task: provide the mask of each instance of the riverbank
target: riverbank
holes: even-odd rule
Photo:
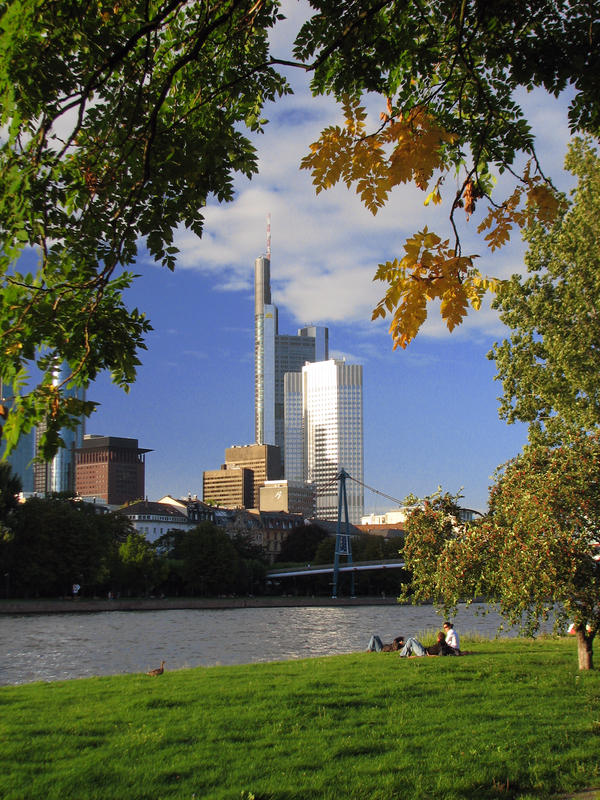
[[[379,606],[396,605],[397,601],[395,597],[340,597],[336,599],[323,597],[275,596],[258,597],[188,598],[121,598],[117,599],[81,598],[15,600],[0,600],[0,614],[76,613],[109,611],[146,611],[169,610],[259,608],[314,607]]]
[[[3,712],[0,722],[0,796],[7,800],[61,800],[80,796],[93,800],[186,800],[194,797],[214,800],[284,798],[288,800],[421,800],[432,797],[487,800],[561,797],[599,783],[597,701],[600,673],[577,674],[572,642],[566,639],[535,641],[518,639],[469,643],[472,656],[455,659],[399,659],[396,654],[356,653],[331,657],[241,666],[172,670],[168,658],[164,674],[157,678],[141,674],[1,688]],[[439,711],[451,697],[451,722]]]

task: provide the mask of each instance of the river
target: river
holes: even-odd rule
[[[148,611],[123,611],[57,614],[10,614],[0,616],[0,685],[141,672],[157,666],[165,659],[167,670],[204,666],[242,664],[349,653],[365,649],[371,634],[376,633],[386,642],[400,634],[407,636],[440,628],[442,620],[431,606],[383,606],[205,609]],[[482,606],[459,607],[455,622],[459,634],[470,632],[494,637],[501,621],[497,613],[476,614]]]

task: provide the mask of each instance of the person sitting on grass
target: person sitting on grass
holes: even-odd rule
[[[368,652],[388,652],[400,650],[404,645],[404,636],[397,636],[391,643],[384,644],[378,635],[373,635],[370,640],[367,649]]]
[[[446,644],[454,650],[456,655],[460,655],[460,646],[459,637],[452,624],[450,621],[446,621],[443,623],[443,627],[445,634],[445,640]]]
[[[437,635],[437,640],[435,644],[428,647],[423,646],[415,637],[409,637],[400,653],[400,657],[415,657],[455,655],[454,650],[447,645],[445,641],[445,634],[440,630]]]

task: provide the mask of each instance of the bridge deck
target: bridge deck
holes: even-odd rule
[[[292,577],[315,574],[321,574],[332,573],[334,570],[334,564],[322,564],[322,565],[277,569],[268,570],[266,577],[269,578]],[[399,559],[383,561],[375,561],[359,562],[340,564],[338,568],[340,572],[362,571],[401,568],[404,568],[404,561]]]

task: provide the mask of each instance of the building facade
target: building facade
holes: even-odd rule
[[[315,515],[315,507],[314,488],[304,483],[285,480],[265,481],[264,485],[260,490],[260,503],[259,507],[261,511],[279,511],[302,515],[303,519],[312,519]]]
[[[275,561],[281,552],[282,546],[293,529],[304,525],[304,520],[302,515],[294,514],[278,511],[260,511],[254,510],[249,513],[256,518],[261,534],[261,545],[264,553],[271,564]]]
[[[138,439],[95,435],[85,435],[82,444],[75,452],[75,490],[82,499],[104,502],[108,506],[119,507],[127,503],[143,499],[145,495],[145,454],[151,450],[138,447]]]
[[[188,518],[187,514],[170,504],[143,500],[125,507],[118,512],[129,519],[135,530],[144,536],[150,542],[154,542],[161,536],[170,531],[188,531],[194,528],[196,524]]]
[[[207,471],[203,472],[203,500],[225,508],[259,508],[261,487],[269,480],[280,480],[282,476],[280,449],[274,445],[262,444],[234,446],[225,449],[225,462],[219,470]]]
[[[286,445],[294,454],[303,452],[302,480],[315,488],[316,519],[335,520],[338,514],[338,475],[342,468],[354,479],[346,481],[349,521],[354,524],[359,523],[363,514],[364,502],[363,473],[363,432],[362,365],[347,365],[342,359],[307,364],[303,367],[300,383],[296,377],[287,379],[288,393],[286,397]],[[285,474],[288,480],[296,480],[300,478],[297,458],[295,454]],[[298,394],[300,390],[302,399],[302,418],[298,418]]]
[[[282,457],[285,452],[284,407],[284,377],[286,373],[299,373],[306,362],[314,362],[328,359],[328,328],[318,326],[309,326],[299,329],[297,335],[280,335],[278,327],[278,310],[271,300],[270,273],[270,257],[261,256],[255,260],[255,439],[258,444],[271,444],[279,447]]]
[[[170,505],[187,514],[189,520],[197,524],[204,522],[215,522],[215,508],[199,500],[197,496],[189,494],[187,498],[176,499],[169,495],[162,496],[157,502]]]
[[[228,469],[236,468],[249,469],[252,473],[252,503],[245,507],[258,509],[260,505],[260,490],[267,480],[277,480],[283,477],[281,462],[281,452],[278,446],[267,444],[255,444],[243,446],[235,446],[225,449],[225,463]]]
[[[253,501],[253,475],[251,470],[237,467],[229,467],[223,464],[220,469],[203,471],[203,502],[213,504],[220,507],[233,509],[240,508],[251,508]]]
[[[302,483],[306,480],[305,467],[303,425],[303,376],[301,371],[297,373],[286,373],[284,380],[284,428],[285,434],[284,438],[286,450],[284,457],[284,475],[289,482]]]
[[[64,443],[50,462],[36,462],[33,466],[33,488],[35,493],[42,495],[58,492],[64,492],[75,493],[76,489],[75,482],[76,450],[82,446],[85,429],[85,418],[82,417],[79,423],[74,430],[66,428],[60,429],[60,435]],[[53,382],[55,386],[63,385],[67,381],[71,371],[69,365],[65,364],[56,373]],[[85,400],[85,390],[79,387],[72,387],[65,390],[65,396],[74,397],[81,400]],[[45,430],[44,425],[40,425],[36,428],[35,437],[35,451],[37,455],[39,441]]]

